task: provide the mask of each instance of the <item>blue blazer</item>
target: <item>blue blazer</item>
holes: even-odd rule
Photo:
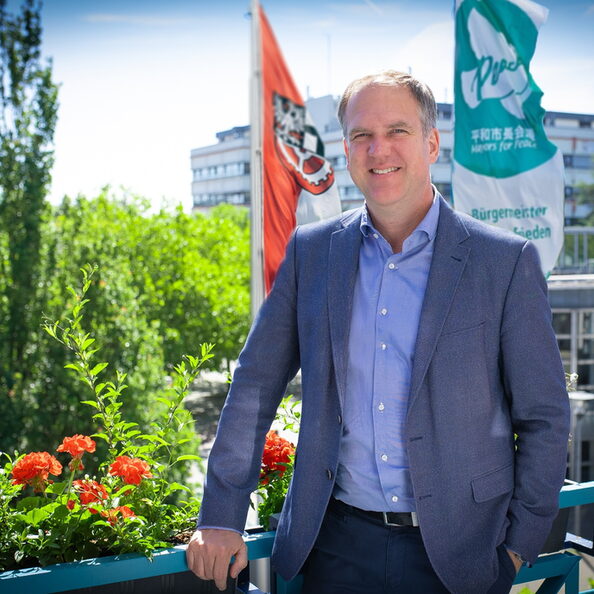
[[[564,373],[551,321],[546,285],[534,246],[519,237],[485,225],[452,210],[442,199],[433,257],[421,315],[414,360],[406,432],[411,475],[420,528],[431,563],[445,585],[456,594],[487,592],[498,571],[496,548],[502,542],[531,562],[536,558],[554,519],[565,471],[569,424],[569,408]],[[334,219],[296,229],[272,290],[256,318],[238,362],[210,457],[199,525],[243,530],[251,493],[257,483],[265,436],[289,380],[302,368],[302,418],[293,480],[282,512],[273,553],[273,566],[287,580],[296,575],[314,544],[334,485],[342,428],[342,405],[345,389],[349,327],[361,238],[359,208]]]

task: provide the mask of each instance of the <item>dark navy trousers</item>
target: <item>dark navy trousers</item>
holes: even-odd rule
[[[321,529],[313,549],[304,566],[304,582],[302,594],[448,594],[449,590],[442,583],[430,564],[418,527],[391,527],[354,511],[336,510],[331,506],[326,512]],[[500,568],[498,579],[487,592],[476,594],[508,594],[516,575],[515,568],[503,544],[498,550]]]

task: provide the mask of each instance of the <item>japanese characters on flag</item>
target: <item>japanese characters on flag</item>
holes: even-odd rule
[[[502,227],[533,241],[539,252],[544,273],[549,274],[555,264],[563,242],[564,171],[562,155],[557,147],[547,139],[543,124],[544,110],[541,106],[542,93],[529,72],[529,65],[535,49],[539,28],[547,19],[548,9],[530,0],[456,0],[456,15],[454,163],[452,177],[454,206],[480,220]]]
[[[291,76],[273,32],[261,6],[258,6],[260,40],[261,44],[262,102],[263,198],[263,225],[264,275],[266,294],[270,291],[278,268],[283,258],[289,237],[296,225],[330,217],[341,213],[340,200],[333,169],[324,156],[324,145],[305,107],[304,102]]]

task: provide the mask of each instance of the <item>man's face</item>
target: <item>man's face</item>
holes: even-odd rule
[[[350,98],[345,114],[346,132],[345,149],[349,171],[354,182],[363,193],[372,212],[375,207],[383,208],[395,205],[415,207],[431,196],[429,167],[437,160],[439,149],[439,134],[435,128],[425,137],[422,130],[419,105],[406,87],[367,86]]]

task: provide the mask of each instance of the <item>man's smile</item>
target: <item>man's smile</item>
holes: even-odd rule
[[[382,175],[394,172],[400,170],[400,167],[388,167],[390,168],[382,169],[373,169],[373,168],[370,170],[373,174]]]

